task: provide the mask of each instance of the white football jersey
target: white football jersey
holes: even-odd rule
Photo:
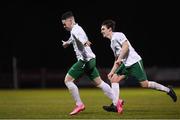
[[[138,54],[131,45],[127,38],[126,37],[122,32],[113,32],[112,34],[111,45],[110,45],[113,51],[115,57],[118,57],[122,48],[123,41],[124,43],[127,39],[127,41],[129,45],[129,52],[126,58],[124,59],[123,60],[124,63],[127,67],[132,65],[140,60],[141,60],[140,54],[139,56]]]
[[[90,46],[84,45],[88,40],[88,38],[86,34],[82,28],[83,27],[81,27],[77,24],[75,24],[72,29],[70,33],[71,35],[68,41],[68,42],[73,44],[74,51],[75,51],[77,59],[79,60],[88,61],[91,59],[96,57],[92,50],[91,50]]]

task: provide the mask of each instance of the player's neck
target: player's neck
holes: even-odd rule
[[[74,22],[71,24],[71,31],[75,24],[76,26],[76,23]]]
[[[112,38],[112,33],[111,31],[107,37],[111,40]]]

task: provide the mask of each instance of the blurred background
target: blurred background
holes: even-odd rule
[[[156,1],[118,0],[105,1],[101,0],[89,0],[81,1],[75,0],[69,1],[65,0],[51,1],[33,1],[29,0],[25,1],[21,0],[15,1],[4,1],[2,5],[1,26],[2,37],[0,41],[0,88],[4,89],[5,88],[15,89],[22,88],[58,88],[65,87],[64,80],[66,73],[72,64],[76,62],[76,57],[72,47],[64,49],[61,45],[61,40],[67,40],[69,37],[69,33],[63,29],[60,19],[62,13],[70,10],[73,12],[77,23],[83,27],[93,45],[92,44],[92,49],[96,55],[97,62],[97,66],[104,81],[108,82],[107,75],[113,64],[114,58],[110,45],[110,41],[103,38],[100,32],[101,22],[106,19],[112,19],[116,21],[116,30],[124,33],[129,40],[136,51],[140,54],[143,59],[145,69],[149,79],[167,85],[179,86],[180,84],[179,44],[179,8],[178,4],[172,1],[154,2]],[[85,75],[76,82],[80,85],[79,86],[85,87],[93,85],[87,79]],[[138,85],[137,81],[130,77],[128,80],[122,82],[120,85],[129,87]]]

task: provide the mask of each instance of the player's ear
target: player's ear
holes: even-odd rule
[[[108,31],[112,31],[112,28],[110,27],[109,26]]]
[[[73,20],[71,18],[68,20],[72,23]]]
[[[73,22],[75,21],[75,20],[73,16],[69,19]]]

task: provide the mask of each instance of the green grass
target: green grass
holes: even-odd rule
[[[15,90],[0,90],[0,118],[3,119],[118,119],[116,118],[125,119],[141,119],[139,118],[148,119],[180,119],[180,88],[175,88],[178,97],[178,101],[175,103],[171,100],[169,96],[162,92],[148,89],[138,88],[121,88],[121,97],[125,100],[124,112],[121,116],[116,113],[107,112],[102,109],[102,106],[111,104],[111,102],[103,93],[100,89],[86,89],[80,88],[81,97],[86,106],[86,110],[75,116],[69,116],[69,112],[73,109],[75,104],[72,98],[67,89],[37,89]]]

